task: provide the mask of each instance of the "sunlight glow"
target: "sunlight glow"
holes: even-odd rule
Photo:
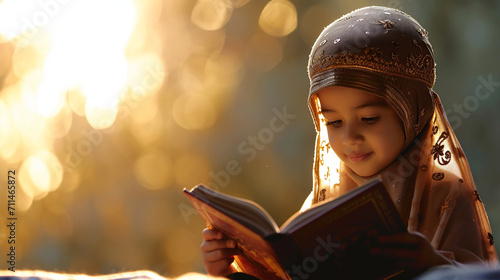
[[[238,87],[248,68],[253,68],[251,72],[266,72],[276,67],[284,58],[282,38],[297,28],[297,10],[289,0],[268,0],[257,11],[253,5],[242,13],[254,12],[248,26],[241,26],[241,18],[233,18],[235,25],[228,26],[235,10],[248,4],[251,0],[192,0],[190,5],[180,1],[104,0],[0,0],[0,76],[2,83],[0,90],[0,162],[19,171],[19,195],[23,201],[19,206],[23,212],[43,198],[51,200],[47,195],[56,190],[63,192],[82,191],[78,186],[87,184],[98,173],[93,169],[127,156],[135,156],[135,160],[116,163],[116,170],[110,170],[106,176],[110,181],[128,170],[133,170],[131,176],[146,189],[161,191],[175,183],[187,186],[207,180],[213,168],[206,154],[189,150],[192,144],[191,134],[209,133],[237,95]],[[152,147],[161,146],[159,153],[151,152]],[[242,31],[234,37],[235,27]],[[175,135],[178,141],[171,141],[170,135]]]
[[[0,42],[8,42],[2,45],[0,58],[3,64],[0,70],[4,78],[3,87],[0,94],[0,137],[0,158],[11,164],[19,164],[20,178],[20,193],[26,201],[22,208],[26,210],[30,208],[33,199],[40,199],[60,186],[63,176],[63,166],[52,150],[56,144],[55,140],[67,136],[74,122],[74,113],[78,116],[85,117],[89,125],[95,129],[107,129],[115,123],[120,105],[133,85],[129,80],[129,60],[126,54],[126,49],[136,26],[137,12],[133,0],[57,0],[49,1],[27,0],[23,1],[5,0],[0,3]],[[156,92],[162,86],[165,71],[161,60],[157,56],[150,60],[149,67],[154,61],[156,73],[154,83],[148,83],[148,92]],[[147,75],[144,70],[140,75]],[[133,56],[140,57],[140,53]]]
[[[135,10],[132,1],[99,1],[99,6],[97,10],[95,1],[74,0],[57,19],[60,23],[49,29],[52,40],[52,47],[44,66],[44,77],[37,94],[37,110],[46,117],[50,117],[58,113],[66,96],[66,91],[78,87],[86,97],[86,107],[85,111],[90,125],[97,129],[107,128],[113,124],[116,117],[116,112],[120,97],[125,89],[127,79],[128,65],[124,52],[135,24]],[[103,116],[106,120],[100,121]]]
[[[30,34],[29,32],[35,32],[28,29],[35,29],[34,24],[29,21],[29,16],[32,12],[32,9],[36,9],[36,0],[30,0],[22,1],[10,0],[5,0],[0,3],[0,32],[3,37],[8,40],[11,40],[17,37],[26,36]]]
[[[167,70],[160,57],[156,54],[148,52],[136,57],[129,59],[128,84],[132,91],[130,92],[135,96],[129,96],[130,101],[134,103],[139,103],[138,101],[142,99],[147,95],[156,94],[163,84],[163,82],[167,75]]]

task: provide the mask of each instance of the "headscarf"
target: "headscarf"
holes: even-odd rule
[[[313,191],[303,207],[308,207],[321,201],[336,198],[376,176],[382,178],[387,189],[407,225],[409,231],[418,231],[424,234],[435,248],[450,259],[462,262],[484,261],[496,265],[497,258],[490,226],[484,207],[476,189],[466,157],[448,121],[438,96],[432,89],[435,82],[435,65],[433,51],[428,39],[428,34],[416,20],[399,10],[385,7],[372,6],[356,10],[340,18],[324,29],[313,46],[309,59],[308,70],[310,81],[309,106],[317,132],[313,173]],[[320,101],[316,93],[320,90],[332,86],[341,86],[361,89],[384,99],[398,115],[404,127],[405,148],[394,162],[378,173],[368,178],[359,176],[340,160],[330,147],[326,123],[320,112]]]

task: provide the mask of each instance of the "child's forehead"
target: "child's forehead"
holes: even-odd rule
[[[322,90],[317,93],[318,101],[322,109],[328,109],[328,107],[347,107],[351,108],[360,109],[365,107],[376,106],[386,106],[388,105],[385,99],[372,93],[362,90],[353,88],[341,87],[330,87]]]

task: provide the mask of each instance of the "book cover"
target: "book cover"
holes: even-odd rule
[[[217,229],[236,241],[242,254],[235,257],[235,265],[243,272],[253,275],[260,279],[322,279],[334,276],[338,279],[361,279],[368,276],[372,279],[382,279],[399,272],[397,268],[386,260],[373,258],[368,251],[379,235],[406,232],[406,227],[380,179],[375,179],[336,199],[321,203],[305,211],[294,214],[279,229],[269,214],[255,202],[216,192],[200,185],[184,192],[209,228]]]

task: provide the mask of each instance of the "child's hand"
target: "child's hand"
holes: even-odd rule
[[[221,232],[207,228],[203,230],[202,235],[204,240],[200,247],[204,265],[208,274],[214,276],[224,276],[234,272],[230,266],[234,259],[233,255],[239,254],[235,240],[227,239]]]
[[[405,233],[382,236],[379,237],[378,247],[372,248],[370,252],[374,255],[391,259],[400,267],[407,270],[422,271],[431,267],[439,265],[451,264],[450,261],[434,249],[428,240],[423,234],[416,232],[409,233]]]

